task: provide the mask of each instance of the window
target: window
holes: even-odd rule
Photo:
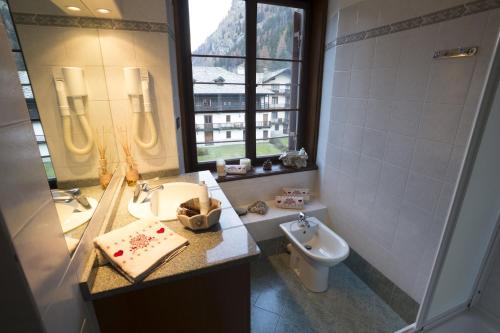
[[[315,114],[319,108],[317,88],[318,83],[313,83],[314,93],[304,82],[307,77],[317,77],[321,69],[324,47],[322,39],[315,38],[315,71],[309,71],[307,59],[313,59],[311,50],[308,46],[308,36],[313,30],[308,30],[306,25],[315,26],[314,20],[308,18],[314,6],[314,13],[321,13],[322,20],[326,19],[326,1],[320,1],[322,6],[316,6],[316,2],[305,0],[286,1],[282,0],[234,0],[230,1],[216,0],[208,2],[204,0],[174,0],[176,39],[177,51],[178,77],[181,84],[181,110],[187,116],[183,118],[183,137],[186,171],[214,168],[216,159],[236,160],[247,156],[255,163],[270,158],[276,160],[283,151],[297,149],[305,145],[306,149],[315,145],[318,118]],[[227,133],[225,138],[217,135],[207,136],[207,128],[198,124],[199,115],[213,114],[213,129],[231,128],[231,138]],[[200,105],[195,101],[210,98],[212,103]],[[324,21],[317,21],[319,26],[324,30]],[[226,120],[224,125],[221,113],[226,113]],[[310,108],[306,107],[306,103],[315,106]],[[313,129],[306,133],[305,127]],[[204,130],[206,135],[197,135]],[[308,96],[307,101],[301,97]]]
[[[4,25],[5,26],[15,60],[19,78],[27,106],[30,119],[32,123],[34,133],[38,146],[39,150],[49,183],[52,188],[56,188],[56,177],[51,158],[40,119],[36,103],[32,92],[31,85],[20,46],[7,2],[4,0],[0,0],[0,12]]]
[[[231,131],[226,131],[226,139],[231,139]]]

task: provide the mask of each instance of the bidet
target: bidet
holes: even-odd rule
[[[349,245],[339,236],[315,217],[308,217],[301,212],[298,217],[298,220],[280,224],[281,229],[289,240],[291,244],[287,246],[291,253],[289,266],[298,276],[306,288],[314,292],[322,292],[328,290],[328,282],[329,268],[343,261],[349,254]]]

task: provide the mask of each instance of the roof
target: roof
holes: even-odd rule
[[[217,94],[238,94],[242,95],[245,94],[245,76],[242,74],[238,74],[227,70],[221,67],[193,66],[192,70],[194,83],[194,94],[206,95]],[[260,86],[258,86],[256,90],[256,94],[273,94],[273,90]],[[196,84],[196,82],[210,83],[212,82],[215,84]],[[230,84],[223,84],[225,83],[232,83]]]
[[[281,74],[282,74],[288,71],[289,73],[290,69],[291,68],[286,67],[275,71],[263,73],[262,78],[262,82],[259,83],[265,83],[275,78]]]
[[[219,78],[223,78],[224,82],[231,83],[239,83],[244,84],[245,80],[244,76],[227,70],[221,67],[197,66],[193,66],[193,80],[196,82],[216,82]]]

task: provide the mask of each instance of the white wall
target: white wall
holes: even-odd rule
[[[427,281],[471,128],[500,18],[499,9],[453,20],[339,46],[326,51],[318,153],[322,202],[328,205],[334,229],[340,233],[357,252],[416,300],[420,302]],[[342,9],[337,14],[330,12],[327,29],[327,43],[341,36],[446,8],[462,2],[454,1],[437,2],[413,0],[400,1],[381,0],[360,2]],[[465,45],[477,45],[480,49],[479,54],[471,58],[452,60],[432,60],[433,51]]]
[[[500,235],[497,235],[496,247],[493,251],[491,255],[491,260],[489,264],[489,272],[486,281],[482,290],[481,296],[478,303],[478,307],[500,322]]]
[[[223,182],[219,184],[222,189],[234,207],[241,206],[246,206],[258,200],[266,201],[273,200],[276,195],[282,195],[282,187],[306,187],[311,189],[314,198],[318,197],[316,185],[317,177],[317,170],[308,171],[278,175],[234,181]]]
[[[24,318],[10,318],[10,320],[22,320],[18,324],[27,326],[24,331],[36,331],[36,327],[27,327],[33,323],[33,310],[37,312],[43,323],[47,332],[79,332],[83,322],[88,317],[77,285],[78,277],[71,271],[66,271],[70,258],[46,179],[45,171],[40,157],[17,74],[14,61],[3,25],[0,24],[0,103],[0,153],[3,157],[0,161],[0,170],[2,170],[2,185],[0,189],[0,197],[1,229],[6,228],[15,250],[18,262],[22,266],[24,277],[19,277],[16,283],[22,283],[25,278],[31,292],[34,309],[29,308],[25,301],[26,293],[17,295],[19,304],[8,302],[13,298],[8,294],[2,298],[2,308],[15,308],[21,304],[26,306]],[[6,266],[2,268],[2,275],[4,279],[15,273]],[[12,290],[16,290],[20,285],[12,284]],[[2,330],[8,329],[2,321]],[[2,240],[2,245],[8,245],[7,241]]]

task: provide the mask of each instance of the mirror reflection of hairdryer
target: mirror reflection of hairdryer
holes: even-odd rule
[[[147,70],[139,67],[124,67],[125,86],[132,106],[132,131],[134,139],[138,146],[145,149],[149,149],[156,145],[158,137],[152,113],[149,85],[149,75]],[[148,141],[144,141],[141,137],[139,133],[140,116],[142,112],[141,103],[141,94],[143,103],[145,120],[150,132],[150,136]]]
[[[78,67],[62,67],[62,76],[54,75],[55,86],[57,94],[58,106],[62,118],[63,128],[63,132],[64,142],[68,150],[76,154],[83,155],[89,153],[93,146],[93,134],[85,114],[85,109],[84,98],[87,94],[83,73],[83,69]],[[84,133],[86,141],[83,147],[77,147],[73,141],[72,129],[71,124],[70,106],[68,102],[68,98],[72,98],[74,108]]]

